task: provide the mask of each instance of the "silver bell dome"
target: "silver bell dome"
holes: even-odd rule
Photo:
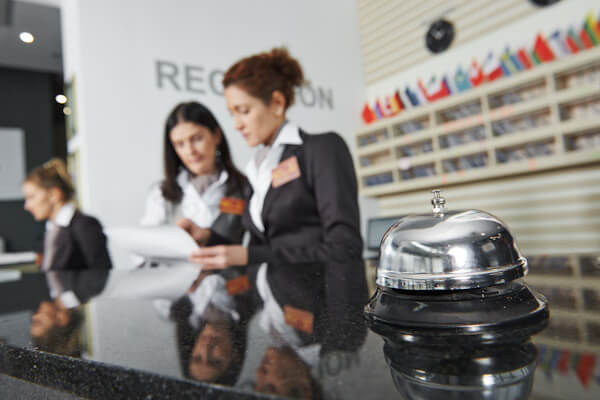
[[[503,283],[522,277],[527,273],[527,260],[520,254],[515,240],[504,223],[495,216],[479,210],[445,210],[445,200],[440,195],[440,190],[434,190],[433,212],[429,214],[406,216],[390,227],[383,237],[380,249],[380,258],[376,282],[379,286],[407,290],[456,290],[480,288]]]

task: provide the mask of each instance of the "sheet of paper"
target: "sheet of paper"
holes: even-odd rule
[[[36,260],[36,252],[16,252],[14,253],[0,253],[0,265],[12,265],[28,263],[34,263]]]
[[[101,296],[103,298],[108,298],[151,299],[167,299],[173,301],[184,295],[189,288],[191,284],[198,276],[202,269],[197,266],[185,265],[181,265],[175,268],[169,267],[143,268],[131,271],[117,270],[113,270]]]
[[[1,271],[0,269],[0,282],[11,282],[20,280],[22,275],[22,272],[18,270],[7,270]]]
[[[159,226],[157,227],[121,227],[109,228],[105,232],[110,242],[116,246],[123,248],[137,255],[150,259],[158,261],[178,261],[187,260],[193,251],[198,249],[198,245],[187,232],[176,226]]]

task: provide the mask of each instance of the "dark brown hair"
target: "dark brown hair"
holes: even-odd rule
[[[279,91],[284,95],[286,102],[286,109],[294,103],[294,88],[304,84],[304,77],[302,69],[298,61],[290,55],[286,48],[283,47],[279,48],[274,48],[270,51],[261,53],[244,58],[238,61],[227,70],[223,79],[223,86],[226,88],[231,85],[235,85],[240,87],[251,95],[260,99],[264,103],[268,105],[271,101],[272,95],[275,90]]]
[[[59,158],[53,158],[30,172],[25,181],[33,183],[46,190],[57,188],[62,192],[64,201],[70,201],[73,197],[75,191],[71,179],[64,161]]]
[[[217,148],[220,152],[220,156],[216,161],[218,170],[226,169],[228,176],[226,195],[231,195],[237,192],[242,192],[246,181],[245,176],[237,169],[233,163],[229,147],[225,135],[218,122],[210,110],[202,104],[193,101],[179,104],[170,112],[165,125],[164,134],[164,179],[161,185],[162,194],[164,198],[175,203],[181,202],[183,192],[177,181],[177,176],[181,168],[186,168],[176,152],[170,139],[170,132],[176,125],[182,122],[189,122],[203,126],[210,130],[213,134],[221,133],[221,141]]]

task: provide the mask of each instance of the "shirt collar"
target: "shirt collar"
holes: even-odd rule
[[[76,210],[75,206],[71,203],[67,203],[59,210],[53,222],[48,220],[46,224],[47,229],[53,226],[65,227],[69,226],[74,215]]]
[[[299,145],[303,143],[300,134],[298,126],[291,122],[285,120],[284,124],[285,124],[279,133],[273,144],[273,146],[290,144],[295,145]]]
[[[191,178],[191,175],[187,169],[182,167],[177,177],[178,184],[183,188],[184,186],[188,184]],[[221,185],[225,184],[228,178],[228,174],[227,170],[223,168],[221,171],[217,182]]]

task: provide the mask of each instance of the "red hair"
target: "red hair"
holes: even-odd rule
[[[223,79],[223,85],[225,89],[232,84],[238,86],[249,94],[260,99],[267,105],[270,103],[273,91],[279,91],[284,95],[286,102],[286,109],[294,103],[294,88],[304,84],[304,77],[302,69],[299,63],[295,58],[291,57],[287,49],[283,48],[274,48],[270,51],[261,53],[244,58],[238,61],[227,70]]]

